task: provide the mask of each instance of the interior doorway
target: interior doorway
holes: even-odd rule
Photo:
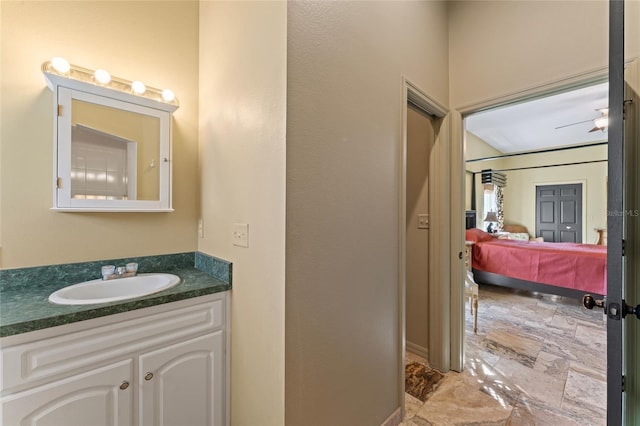
[[[407,350],[428,359],[429,333],[429,241],[430,232],[429,216],[429,175],[431,159],[431,153],[435,140],[433,117],[417,106],[409,103],[407,109],[406,195],[406,227],[405,249],[406,253],[405,267],[406,275],[406,343]]]
[[[442,266],[443,260],[449,256],[449,204],[448,200],[449,170],[447,166],[449,137],[447,118],[447,110],[408,79],[403,78],[402,92],[403,96],[402,138],[400,147],[399,178],[400,191],[398,240],[399,246],[398,269],[399,274],[398,289],[400,339],[398,347],[398,383],[401,417],[405,414],[405,363],[407,359],[407,347],[424,358],[447,363],[444,370],[448,370],[449,341],[448,336],[449,321],[444,320],[434,321],[433,318],[445,318],[446,307],[450,303],[448,287],[449,269]],[[435,282],[439,285],[428,285]]]
[[[466,369],[485,363],[485,369],[499,375],[506,386],[521,392],[511,404],[511,414],[537,423],[554,413],[544,421],[550,424],[575,421],[606,424],[606,327],[601,314],[593,315],[583,309],[579,299],[533,290],[501,283],[480,283],[478,335],[471,332],[469,316],[465,333]],[[466,210],[490,210],[485,206],[470,206],[473,193],[479,200],[488,189],[481,181],[473,185],[471,177],[487,169],[505,174],[505,182],[501,182],[504,195],[501,206],[490,206],[503,213],[503,223],[494,239],[523,239],[522,245],[549,244],[549,249],[557,242],[583,243],[595,241],[596,233],[583,235],[583,229],[606,227],[607,219],[602,200],[606,200],[607,136],[604,131],[590,132],[594,127],[594,120],[602,114],[596,109],[606,105],[606,89],[600,99],[587,89],[594,102],[605,102],[597,107],[590,105],[580,114],[593,114],[582,120],[565,120],[554,125],[549,131],[552,136],[568,128],[593,139],[580,144],[572,137],[564,137],[566,146],[550,144],[546,146],[524,145],[513,148],[491,145],[489,136],[469,130],[469,119],[475,117],[471,112],[465,116],[466,165],[469,173]],[[552,91],[548,89],[522,98],[537,101],[572,92],[576,86],[561,81]],[[516,98],[480,108],[485,113],[500,105],[502,112],[514,103],[522,110],[526,106]],[[602,76],[576,84],[578,90],[604,84]],[[574,408],[581,405],[590,407],[590,418],[586,419]],[[483,211],[477,217],[477,228],[484,229],[486,215]],[[597,345],[581,336],[585,334],[596,335],[601,343]],[[584,386],[595,399],[578,390]],[[542,115],[533,113],[527,116],[538,120]],[[547,109],[556,102],[544,103]],[[544,139],[531,133],[531,138]],[[542,127],[539,119],[534,126]]]

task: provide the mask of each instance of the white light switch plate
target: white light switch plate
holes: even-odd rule
[[[418,214],[418,229],[428,229],[429,227],[429,218],[428,214]]]
[[[237,223],[233,225],[233,231],[232,235],[233,241],[233,245],[241,247],[248,247],[248,224],[241,224]]]

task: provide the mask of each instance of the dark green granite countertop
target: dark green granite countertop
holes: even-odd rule
[[[85,275],[82,280],[78,278],[79,265],[83,266],[86,274],[87,264],[99,275],[99,269],[95,269],[96,265],[107,263],[98,262],[60,266],[40,267],[40,271],[29,268],[30,274],[15,273],[11,270],[0,271],[0,337],[8,336],[143,308],[224,291],[231,289],[231,264],[200,253],[184,253],[186,254],[157,256],[151,264],[145,263],[149,258],[134,258],[111,261],[119,265],[132,261],[138,261],[141,266],[140,272],[165,272],[177,275],[182,279],[181,283],[169,289],[143,297],[108,303],[85,305],[59,305],[48,302],[48,298],[51,293],[59,289],[75,283],[97,278]],[[70,266],[76,270],[70,273],[68,269],[63,273],[57,273],[66,266]],[[162,258],[160,262],[155,260]]]

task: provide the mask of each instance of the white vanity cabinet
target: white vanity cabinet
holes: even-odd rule
[[[133,412],[132,408],[133,396],[129,383],[133,371],[131,359],[92,370],[82,374],[55,381],[49,384],[30,389],[2,400],[2,425],[11,426],[27,425],[50,426],[72,425],[119,426],[132,425]]]
[[[139,382],[140,421],[136,423],[142,426],[171,425],[223,425],[221,399],[213,397],[224,392],[223,336],[222,330],[144,354],[139,357]]]
[[[227,292],[214,294],[9,337],[0,340],[0,424],[7,426],[30,424],[35,426],[152,425],[200,426],[229,424],[228,396],[228,305]]]

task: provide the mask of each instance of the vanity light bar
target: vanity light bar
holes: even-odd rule
[[[148,86],[139,81],[132,81],[112,76],[104,69],[93,70],[75,65],[71,64],[63,58],[59,57],[55,57],[50,60],[43,63],[42,68],[43,72],[107,88],[112,89],[125,93],[131,94],[178,107],[179,103],[173,91],[166,89],[163,90]]]

